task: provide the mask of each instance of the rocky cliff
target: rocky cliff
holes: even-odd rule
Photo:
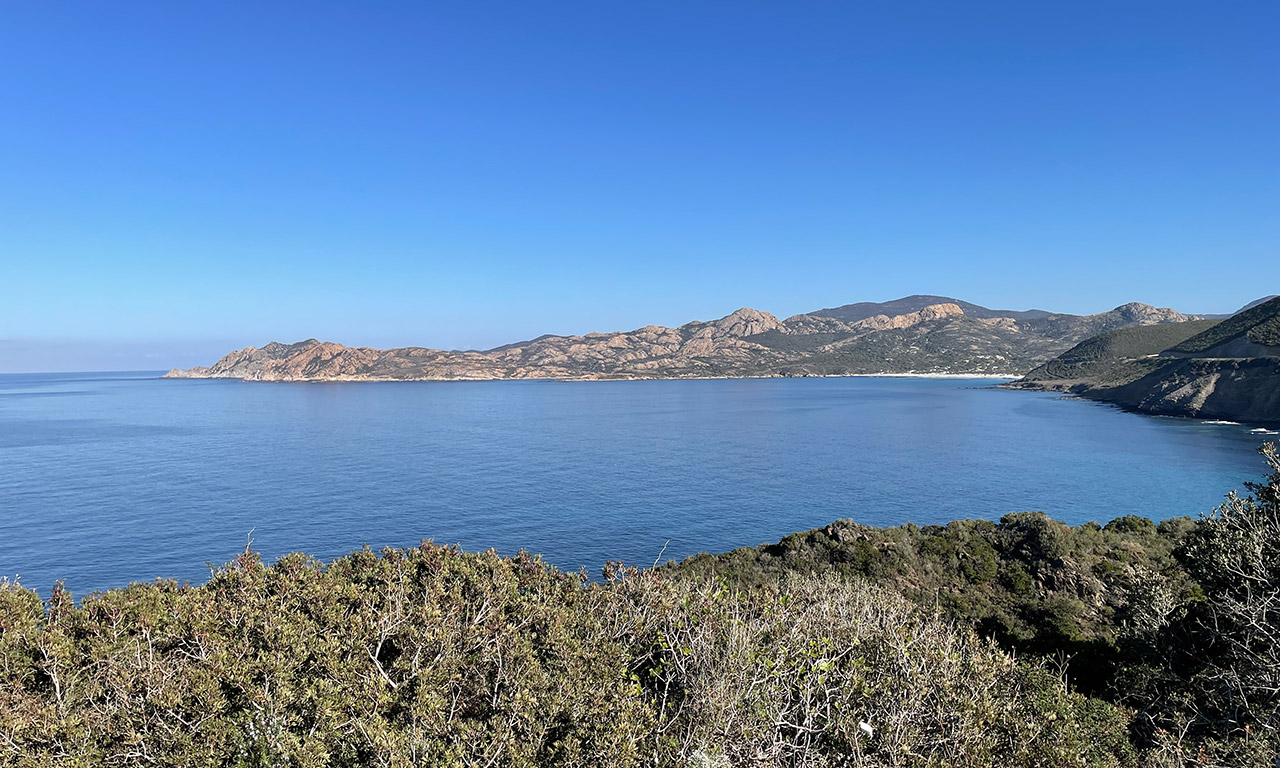
[[[634,330],[571,336],[545,336],[484,351],[450,351],[415,347],[384,350],[309,340],[287,345],[273,342],[261,348],[250,347],[230,353],[210,366],[168,372],[168,378],[230,378],[260,381],[357,380],[562,379],[688,378],[913,373],[1014,374],[1029,370],[1089,336],[1113,328],[1185,321],[1192,318],[1173,311],[1134,303],[1089,316],[992,310],[946,297],[916,296],[882,304],[866,303],[780,319],[769,313],[745,307],[716,320],[691,322],[675,328],[653,325]]]

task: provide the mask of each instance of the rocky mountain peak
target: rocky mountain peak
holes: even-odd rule
[[[1130,302],[1116,307],[1113,311],[1129,314],[1134,314],[1155,309],[1153,306],[1138,302]]]
[[[1194,318],[1193,316],[1185,315],[1169,308],[1159,308],[1138,302],[1131,302],[1115,308],[1112,312],[1117,314],[1127,322],[1143,325],[1171,322],[1183,322]]]
[[[781,321],[773,314],[746,307],[743,307],[719,319],[709,323],[719,334],[738,337],[749,336],[779,329],[782,325]]]

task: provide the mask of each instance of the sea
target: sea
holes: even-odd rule
[[[296,550],[327,560],[361,548],[410,547],[424,540],[510,554],[525,548],[562,569],[597,572],[610,559],[640,565],[756,545],[846,517],[869,525],[936,524],[1037,509],[1072,525],[1134,514],[1156,519],[1210,513],[1227,492],[1266,473],[1257,446],[1273,436],[1245,425],[1143,416],[1062,395],[993,389],[998,380],[871,377],[588,382],[522,381],[468,382],[288,383],[159,379],[159,372],[0,375],[0,574],[45,594],[60,579],[76,595],[162,578],[199,583],[249,545],[269,560]]]

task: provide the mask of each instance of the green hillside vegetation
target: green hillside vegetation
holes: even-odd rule
[[[1104,333],[1084,341],[1004,387],[1014,389],[1062,391],[1143,413],[1280,426],[1280,298],[1272,298],[1224,320],[1205,320],[1126,328]]]
[[[776,543],[715,555],[699,555],[671,567],[700,578],[717,577],[739,586],[773,583],[784,573],[834,572],[846,577],[870,580],[925,606],[937,606],[950,618],[974,626],[1012,651],[1045,654],[1064,652],[1073,655],[1072,678],[1077,686],[1092,693],[1107,694],[1106,685],[1114,674],[1125,621],[1137,613],[1144,583],[1155,579],[1181,601],[1196,599],[1197,588],[1173,555],[1177,545],[1194,524],[1189,518],[1173,518],[1157,525],[1144,518],[1122,517],[1103,527],[1093,523],[1071,528],[1040,513],[1008,514],[998,522],[965,519],[942,526],[874,528],[843,519],[821,529],[791,535]]]
[[[1213,329],[1223,322],[1218,320],[1198,320],[1179,323],[1170,323],[1115,329],[1087,339],[1056,358],[1032,370],[1023,378],[1027,381],[1068,381],[1087,380],[1101,386],[1114,386],[1129,383],[1158,370],[1169,362],[1156,358],[1159,353]]]
[[[1030,339],[1019,330],[994,328],[968,318],[951,318],[924,322],[909,328],[883,330],[834,349],[812,350],[811,356],[798,358],[792,363],[777,368],[786,375],[821,374],[874,373],[890,371],[943,372],[959,371],[997,373],[1027,370],[1051,353],[1050,349]]]
[[[611,563],[600,582],[560,572],[530,555],[470,554],[428,543],[409,550],[360,551],[326,564],[296,553],[269,565],[249,550],[198,587],[163,581],[88,595],[78,605],[58,586],[45,601],[30,589],[0,580],[0,764],[8,766],[599,766],[603,767],[1096,766],[1271,765],[1280,750],[1280,455],[1266,449],[1274,475],[1198,521],[1121,518],[1106,525],[1065,526],[1034,513],[941,526],[874,529],[843,522],[768,546],[641,571]]]
[[[1159,353],[1219,324],[1220,320],[1196,320],[1182,323],[1170,323],[1117,329],[1103,333],[1082,342],[1060,356],[1059,360],[1065,362],[1081,362],[1140,357]]]
[[[1238,337],[1243,336],[1253,342],[1270,346],[1280,346],[1280,298],[1275,298],[1236,314],[1215,326],[1173,347],[1170,351],[1189,354],[1202,352]]]
[[[848,338],[849,334],[845,333],[786,334],[775,330],[747,337],[746,340],[755,343],[777,350],[785,352],[799,352],[812,351],[824,345],[843,339]]]

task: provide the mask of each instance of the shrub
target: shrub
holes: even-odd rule
[[[1113,706],[1067,691],[1061,679],[1040,666],[1020,663],[968,629],[942,620],[881,589],[832,575],[790,575],[771,585],[735,592],[716,580],[673,580],[649,571],[619,584],[642,684],[655,704],[657,722],[656,765],[688,766],[696,755],[713,756],[727,765],[860,766],[1124,765],[1133,758],[1126,736],[1127,714]]]
[[[0,752],[16,765],[158,764],[192,766],[471,765],[616,765],[634,755],[647,728],[649,707],[636,692],[624,648],[604,631],[595,603],[600,594],[525,555],[507,559],[492,553],[465,555],[449,548],[427,546],[407,551],[359,552],[325,566],[300,555],[287,556],[268,568],[249,553],[198,588],[163,582],[89,596],[78,609],[57,591],[43,612],[34,612],[31,593],[9,584],[3,591],[4,629],[0,636]]]
[[[1198,603],[1198,628],[1202,631],[1199,652],[1208,662],[1194,680],[1195,713],[1224,737],[1260,742],[1273,760],[1280,756],[1280,454],[1271,443],[1261,448],[1272,472],[1266,483],[1247,483],[1244,498],[1232,492],[1221,506],[1199,523],[1180,554],[1190,572],[1195,576],[1205,599]]]
[[[164,581],[91,595],[78,606],[59,588],[44,602],[16,584],[0,583],[0,763],[18,766],[144,764],[195,766],[688,766],[693,765],[860,766],[1123,765],[1129,758],[1125,711],[1075,694],[1044,668],[1018,661],[972,633],[883,590],[836,575],[790,576],[762,587],[730,588],[723,580],[678,578],[671,571],[611,571],[613,582],[596,585],[564,574],[525,554],[510,558],[428,545],[408,550],[361,551],[327,564],[291,554],[268,566],[249,551],[197,588]]]
[[[1105,526],[1105,530],[1127,533],[1140,533],[1152,530],[1157,526],[1149,519],[1144,517],[1133,515],[1127,515],[1114,519]]]

